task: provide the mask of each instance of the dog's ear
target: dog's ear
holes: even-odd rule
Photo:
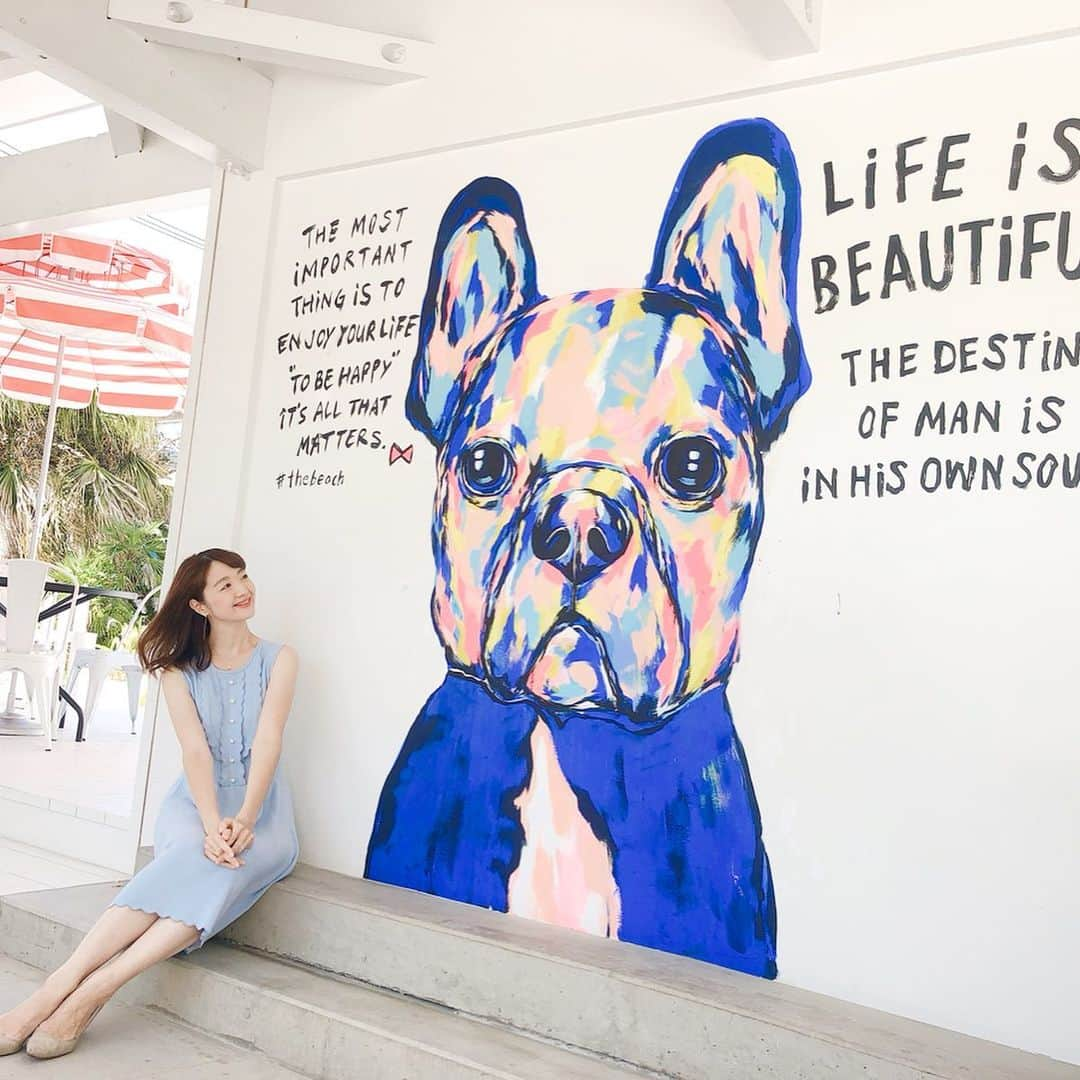
[[[443,216],[435,244],[427,292],[422,310],[419,339],[405,411],[413,425],[439,447],[445,439],[457,404],[468,378],[467,367],[506,320],[537,302],[534,256],[526,229],[520,199],[512,186],[497,178],[479,178],[468,185],[453,200]]]
[[[760,447],[765,448],[784,430],[791,407],[809,385],[810,377],[797,324],[796,284],[800,223],[800,187],[794,158],[785,136],[769,121],[758,119],[724,124],[704,136],[692,151],[677,180],[660,229],[647,288],[672,289],[689,295],[722,313],[741,337],[749,368]]]

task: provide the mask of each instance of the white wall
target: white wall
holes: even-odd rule
[[[404,17],[374,10],[366,21],[353,4],[320,5],[319,12],[438,42],[446,69],[428,82],[384,90],[286,74],[276,82],[268,170],[250,179],[225,182],[204,360],[191,422],[190,472],[177,544],[184,553],[212,543],[241,545],[262,589],[258,632],[299,645],[305,669],[289,735],[288,766],[296,794],[305,859],[349,873],[360,873],[374,799],[403,730],[444,669],[427,617],[430,456],[420,443],[412,469],[370,471],[365,484],[288,502],[266,488],[274,394],[269,343],[287,251],[272,242],[312,202],[313,216],[355,184],[358,204],[429,183],[422,213],[437,216],[464,176],[516,166],[546,290],[633,282],[641,276],[661,206],[653,195],[671,182],[692,139],[725,118],[765,112],[790,131],[807,186],[806,255],[891,231],[1005,212],[999,177],[975,176],[962,214],[920,204],[882,224],[866,214],[825,220],[820,210],[820,162],[835,154],[855,166],[863,131],[887,147],[908,136],[979,129],[1006,156],[1014,120],[1069,115],[1068,73],[1076,44],[1043,45],[761,97],[759,91],[1067,29],[1078,21],[1072,5],[914,4],[867,15],[865,5],[829,0],[823,53],[781,64],[758,61],[722,5],[684,0],[665,6],[662,26],[651,3],[578,5],[416,4]],[[851,430],[864,396],[846,390],[837,350],[854,345],[984,332],[1003,293],[925,295],[814,317],[804,278],[801,316],[816,382],[767,464],[767,523],[746,603],[741,663],[731,684],[736,723],[747,747],[778,887],[781,979],[998,1040],[1080,1061],[1068,1004],[1079,996],[1080,942],[1073,914],[1080,877],[1075,844],[1077,742],[1068,729],[1067,626],[1078,579],[1066,555],[1076,530],[1075,493],[1030,492],[984,497],[906,495],[893,501],[802,505],[797,490],[804,463],[848,463],[867,450]],[[539,184],[524,141],[307,181],[278,179],[333,170],[698,99],[716,104],[550,139],[557,168]],[[1070,292],[1009,290],[1007,329],[1067,327]],[[179,766],[175,743],[163,720],[156,741],[144,838],[149,838],[156,802]],[[624,196],[635,226],[623,228],[610,197],[638,129],[652,152]],[[972,391],[915,380],[900,398],[971,396]],[[1015,85],[1003,74],[1030,64],[1037,47],[1048,77]],[[588,209],[579,221],[565,219],[576,196]],[[896,457],[928,451],[896,443]],[[997,396],[995,383],[979,383],[980,396]],[[1043,209],[1028,197],[1016,209]]]

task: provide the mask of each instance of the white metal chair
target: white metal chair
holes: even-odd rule
[[[16,672],[22,673],[26,683],[31,714],[42,724],[47,750],[51,750],[58,716],[59,694],[68,641],[74,623],[76,604],[80,589],[79,581],[68,569],[36,560],[11,559],[3,566],[7,580],[3,640],[0,644],[0,672],[12,672],[12,688]],[[39,615],[45,605],[54,602],[44,588],[51,570],[70,579],[73,587],[72,599],[55,632],[39,627]]]
[[[106,679],[114,671],[123,669],[127,682],[129,711],[131,724],[131,733],[135,735],[139,700],[142,685],[143,671],[135,653],[126,649],[127,641],[148,603],[161,590],[159,585],[143,597],[113,648],[77,648],[74,654],[66,687],[67,692],[71,694],[77,678],[83,668],[88,669],[88,686],[84,707],[84,736],[88,731]]]

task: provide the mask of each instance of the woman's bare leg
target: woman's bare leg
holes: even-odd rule
[[[96,1010],[103,1005],[126,983],[155,964],[172,956],[197,940],[199,933],[192,926],[167,918],[159,918],[124,951],[88,975],[38,1028],[40,1032],[58,1039],[74,1038],[83,1030]]]
[[[19,1040],[25,1038],[44,1020],[51,1015],[65,998],[90,974],[146,933],[159,918],[155,915],[120,907],[108,908],[79,944],[68,960],[46,978],[41,987],[14,1009],[0,1015],[0,1034]]]

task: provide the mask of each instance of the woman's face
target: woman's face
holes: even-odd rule
[[[236,569],[214,560],[209,566],[202,601],[192,600],[191,605],[193,609],[214,621],[225,622],[240,622],[253,617],[255,604],[255,586],[245,569]]]

